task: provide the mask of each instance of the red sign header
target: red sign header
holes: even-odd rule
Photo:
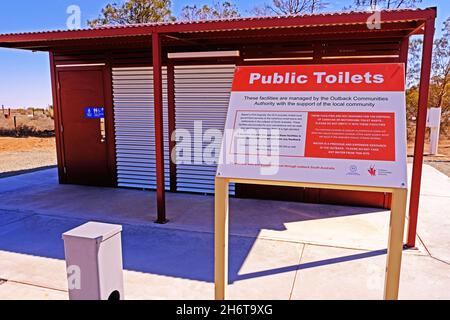
[[[389,63],[387,64],[351,64],[345,65],[341,64],[329,65],[275,66],[247,66],[237,67],[232,90],[233,91],[381,91],[405,91],[405,74],[404,65],[400,63]]]

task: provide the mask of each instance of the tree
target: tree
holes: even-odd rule
[[[442,123],[441,121],[442,134],[450,134],[450,39],[450,18],[447,18],[442,29],[442,36],[434,41],[433,49],[432,72],[430,83],[429,97],[428,106],[433,107],[442,107]],[[415,39],[410,42],[410,46],[408,64],[408,79],[407,102],[408,114],[415,115],[417,111],[418,87],[420,77],[422,45],[422,39]]]
[[[174,21],[175,19],[172,15],[170,7],[171,7],[171,0],[128,0],[121,4],[113,3],[105,6],[102,10],[100,16],[96,19],[87,22],[92,27],[104,25],[116,25],[133,24],[157,22],[161,22]]]
[[[433,70],[433,74],[432,83],[436,85],[438,89],[436,93],[435,100],[431,103],[436,107],[444,107],[444,101],[449,94],[450,88],[450,39],[449,41],[450,33],[450,17],[444,22],[443,33],[442,37],[434,41],[433,62],[432,66]]]
[[[255,7],[252,11],[253,14],[259,16],[282,15],[290,15],[301,14],[314,13],[323,9],[328,5],[324,0],[272,0],[272,3],[263,5],[262,7]]]
[[[418,88],[417,86],[412,86],[406,90],[406,106],[407,128],[407,136],[408,140],[412,140],[414,138],[415,134],[415,122],[418,110],[418,99],[419,95]]]
[[[354,0],[354,3],[357,8],[362,8],[383,9],[394,9],[415,7],[415,5],[422,2],[422,0]]]
[[[435,40],[434,45],[432,69],[433,75],[431,80],[429,104],[433,107],[442,107],[442,128],[444,133],[449,133],[450,127],[450,39],[450,16],[444,23],[442,31],[443,33],[441,38]]]
[[[410,39],[409,47],[408,66],[407,75],[407,79],[408,87],[411,87],[417,85],[420,78],[421,62],[423,42],[421,38]]]
[[[211,20],[215,19],[232,18],[240,17],[237,7],[231,2],[226,1],[224,2],[215,2],[212,6],[206,5],[199,7],[196,5],[188,5],[183,8],[180,15],[180,20],[185,21]]]

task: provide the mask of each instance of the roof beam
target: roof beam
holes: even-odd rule
[[[162,36],[169,39],[179,41],[184,42],[188,44],[195,45],[202,45],[195,41],[187,39],[184,38],[177,35],[171,34],[163,34]]]

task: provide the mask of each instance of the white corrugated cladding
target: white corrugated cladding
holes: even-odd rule
[[[207,129],[217,129],[223,132],[225,124],[235,67],[234,65],[195,65],[191,66],[175,66],[175,103],[176,129],[188,129],[194,139],[194,122],[201,120],[204,134]],[[177,190],[181,191],[203,193],[214,193],[214,180],[217,168],[217,165],[209,165],[203,161],[203,163],[181,164],[177,164]],[[195,151],[200,152],[204,151],[196,149],[193,143],[191,145],[191,157],[194,162]],[[234,185],[230,185],[230,193],[234,195]],[[217,150],[220,150],[220,145],[221,141],[216,141]]]
[[[118,187],[126,187],[150,189],[156,189],[156,157],[154,124],[153,75],[152,67],[134,67],[130,68],[112,68],[115,124],[116,150],[118,181]],[[167,75],[166,68],[163,69],[164,120],[165,174],[166,189],[170,188],[169,155],[168,132],[167,97]]]

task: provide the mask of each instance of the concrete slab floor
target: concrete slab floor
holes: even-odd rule
[[[17,299],[26,300],[68,300],[68,296],[66,292],[62,292],[49,289],[26,284],[16,283],[10,281],[0,285],[0,300],[19,300]]]
[[[127,299],[213,299],[213,197],[187,194],[168,194],[168,214],[172,222],[166,225],[153,225],[155,206],[153,192],[134,190],[95,188],[57,184],[56,171],[52,169],[8,178],[0,179],[0,280],[0,299],[66,299],[67,295],[62,233],[89,220],[124,224],[123,241],[125,290]],[[230,205],[230,279],[229,298],[237,299],[381,299],[383,290],[383,279],[389,212],[377,209],[267,201],[232,199]],[[450,284],[450,205],[450,179],[430,166],[424,166],[420,216],[418,249],[405,251],[400,293],[400,298],[427,299],[449,299],[446,289]]]
[[[328,247],[306,245],[299,268],[296,275],[295,285],[293,290],[292,299],[382,299],[384,286],[384,272],[386,264],[386,250],[370,251],[365,251]],[[405,251],[403,255],[399,299],[450,299],[450,292],[448,288],[450,281],[450,265],[438,261],[430,257],[413,254],[409,251]]]
[[[153,225],[156,209],[154,192],[135,190],[98,188],[69,185],[58,185],[55,169],[24,175],[22,181],[16,177],[3,179],[0,188],[1,201],[0,209],[9,212],[31,213],[41,215],[92,220],[123,224],[142,225],[151,225],[156,228],[206,232],[213,232],[214,208],[214,198],[209,196],[175,193],[167,193],[167,214],[171,223],[164,225]],[[369,208],[323,205],[274,201],[268,201],[245,199],[230,199],[230,233],[236,235],[329,245],[370,250],[374,250],[386,247],[389,216],[389,212],[378,209]]]

